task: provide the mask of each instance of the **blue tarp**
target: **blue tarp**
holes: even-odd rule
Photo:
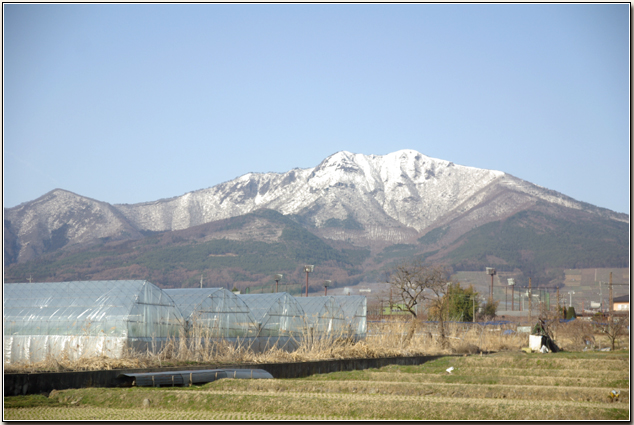
[[[450,323],[454,323],[468,325],[492,326],[497,326],[509,324],[514,323],[510,321],[500,321],[478,322],[467,322],[447,321],[443,322],[446,324]],[[368,323],[384,323],[389,322],[388,320],[368,320]],[[426,321],[422,323],[435,324],[440,323],[437,321]]]
[[[467,322],[447,321],[443,322],[446,323],[453,323],[469,325],[491,326],[498,326],[513,323],[510,321],[499,321],[477,322]],[[440,323],[437,321],[427,321],[424,323],[435,323],[433,324]]]

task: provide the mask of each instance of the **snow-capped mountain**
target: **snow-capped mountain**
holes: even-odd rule
[[[114,207],[107,203],[80,196],[64,190],[56,189],[35,200],[5,210],[4,224],[5,234],[5,264],[25,261],[36,258],[44,253],[71,245],[89,244],[102,238],[115,239],[140,238],[142,234]]]
[[[313,168],[291,170],[285,173],[249,173],[228,182],[173,198],[149,203],[114,206],[138,229],[158,231],[182,229],[212,221],[245,214],[260,208],[269,208],[281,213],[303,216],[318,229],[321,236],[333,239],[383,239],[393,242],[403,241],[449,219],[471,221],[467,228],[500,218],[541,201],[569,208],[590,211],[615,220],[629,221],[627,216],[576,201],[566,196],[532,184],[502,172],[457,165],[448,161],[431,158],[413,150],[401,150],[384,156],[358,154],[342,151],[332,155]],[[363,230],[346,229],[331,225],[333,221],[352,218]]]
[[[211,188],[191,192],[179,197],[147,203],[115,205],[131,223],[140,229],[159,231],[182,229],[212,221],[245,214],[260,208],[274,209],[283,214],[309,215],[315,227],[322,227],[330,219],[345,219],[351,215],[364,226],[408,226],[419,232],[450,212],[465,211],[478,203],[479,193],[492,186],[498,186],[538,199],[575,209],[599,209],[521,180],[503,172],[456,165],[451,162],[428,157],[412,150],[402,150],[382,156],[355,154],[343,151],[332,155],[314,168],[292,170],[285,173],[249,173]],[[604,210],[604,214],[618,220],[627,220],[620,215]],[[500,209],[496,215],[505,213]],[[475,197],[476,202],[468,202]]]
[[[179,197],[148,203],[116,206],[136,227],[155,231],[176,230],[247,213],[259,208],[273,209],[284,214],[309,215],[315,227],[322,227],[328,219],[345,219],[350,215],[365,226],[405,226],[420,231],[505,173],[459,166],[447,161],[433,159],[411,150],[403,150],[383,156],[367,155],[339,152],[327,158],[314,168],[292,170],[285,173],[250,173],[208,189],[191,192]]]
[[[162,231],[179,230],[227,218],[246,214],[261,208],[273,209],[285,215],[293,214],[313,226],[313,232],[324,238],[347,240],[359,246],[374,241],[397,243],[420,237],[432,229],[451,223],[451,231],[446,236],[452,239],[477,226],[500,219],[527,208],[561,207],[582,211],[613,220],[629,222],[629,216],[593,206],[519,179],[503,172],[458,165],[448,161],[431,158],[413,150],[402,150],[385,155],[363,155],[343,151],[331,155],[314,168],[291,170],[285,173],[249,173],[227,182],[172,198],[143,203],[111,205],[79,196],[63,190],[56,190],[34,201],[4,211],[9,224],[8,230],[15,235],[16,261],[36,257],[52,245],[72,245],[102,238],[140,238],[142,231]]]

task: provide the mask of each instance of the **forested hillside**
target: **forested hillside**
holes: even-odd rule
[[[335,287],[354,284],[361,281],[374,282],[383,280],[386,272],[399,262],[417,257],[432,263],[447,265],[455,271],[480,271],[490,265],[502,272],[513,272],[521,286],[531,277],[535,284],[546,285],[564,281],[564,269],[591,267],[629,267],[629,224],[574,211],[564,211],[568,216],[548,214],[538,210],[524,210],[505,219],[479,226],[447,244],[440,243],[451,230],[451,224],[437,228],[410,243],[395,244],[384,247],[359,247],[346,242],[320,238],[313,233],[314,229],[300,217],[263,209],[245,215],[176,231],[156,232],[144,231],[141,240],[111,240],[105,237],[95,244],[51,252],[38,259],[5,267],[5,282],[14,282],[27,280],[48,281],[118,279],[146,279],[165,287],[190,287],[199,285],[202,276],[207,285],[243,288],[270,284],[275,273],[284,273],[285,283],[299,285],[305,283],[304,264],[316,265],[310,280],[312,289],[319,290],[324,279],[332,280]]]
[[[361,280],[362,271],[360,266],[370,254],[368,249],[350,248],[336,249],[311,233],[291,218],[270,210],[262,210],[246,215],[176,232],[146,232],[145,239],[134,241],[104,241],[84,249],[73,251],[59,251],[37,260],[5,267],[5,282],[25,281],[30,277],[37,281],[52,281],[144,278],[162,286],[177,287],[189,287],[197,285],[202,274],[208,284],[213,281],[216,286],[243,287],[268,282],[274,273],[284,273],[292,281],[300,281],[303,276],[300,269],[306,264],[316,265],[315,278],[331,278],[334,274],[341,283]],[[273,241],[228,239],[257,222],[262,232],[280,230],[280,236]]]

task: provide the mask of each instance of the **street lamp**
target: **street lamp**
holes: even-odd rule
[[[325,296],[327,296],[327,289],[330,285],[333,282],[330,280],[325,280],[324,283],[325,292]]]
[[[512,287],[512,311],[514,311],[514,284],[515,286],[514,278],[508,278],[508,280],[507,278],[508,284],[507,289],[509,285],[510,286]]]
[[[306,265],[304,266],[304,270],[306,273],[306,289],[305,296],[308,297],[308,274],[314,271],[314,265]]]
[[[486,269],[486,273],[490,275],[491,275],[491,279],[490,298],[490,302],[492,305],[493,301],[493,277],[496,273],[496,269],[495,268],[487,267]]]
[[[275,291],[277,294],[278,290],[278,282],[283,278],[283,274],[276,274],[274,277],[274,279],[276,283]]]

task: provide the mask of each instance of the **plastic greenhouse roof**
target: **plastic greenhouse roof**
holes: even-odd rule
[[[180,288],[178,289],[164,289],[163,291],[168,294],[180,310],[183,318],[188,319],[196,312],[204,308],[205,312],[224,313],[242,313],[251,315],[249,308],[244,302],[233,293],[223,288]]]
[[[344,295],[342,296],[334,296],[335,300],[338,302],[342,309],[345,318],[349,321],[357,317],[367,317],[367,302],[365,296],[357,295]]]
[[[159,288],[150,282],[141,280],[119,280],[117,281],[85,281],[26,283],[4,283],[3,315],[6,334],[18,334],[63,335],[102,332],[107,334],[120,333],[130,323],[141,323],[146,320],[163,325],[175,324],[182,316],[171,299]],[[147,327],[142,332],[151,330]]]
[[[333,296],[318,296],[316,297],[310,297],[296,298],[298,302],[304,310],[307,322],[318,328],[321,331],[342,330],[346,322],[343,311],[338,303]]]
[[[296,298],[284,292],[279,293],[265,294],[241,294],[237,296],[246,303],[255,319],[261,323],[265,323],[267,316],[278,315],[298,317],[304,317],[304,312],[300,305],[297,303]]]
[[[307,317],[323,316],[344,319],[344,314],[340,305],[333,296],[317,296],[313,297],[296,297],[297,301],[303,309]]]
[[[303,331],[305,326],[305,319],[303,310],[294,297],[284,292],[279,293],[265,294],[252,294],[238,295],[248,306],[260,328],[260,335],[267,336],[274,336],[287,335],[290,333],[299,333]]]
[[[189,336],[201,335],[232,337],[240,337],[253,336],[257,331],[256,321],[244,301],[237,297],[237,295],[223,288],[184,288],[182,289],[168,289],[164,290],[173,299],[187,323],[186,328]]]
[[[347,323],[347,325],[353,334],[360,337],[364,337],[367,332],[367,301],[365,296],[354,295],[346,295],[344,296],[334,296],[335,299],[341,307]]]

